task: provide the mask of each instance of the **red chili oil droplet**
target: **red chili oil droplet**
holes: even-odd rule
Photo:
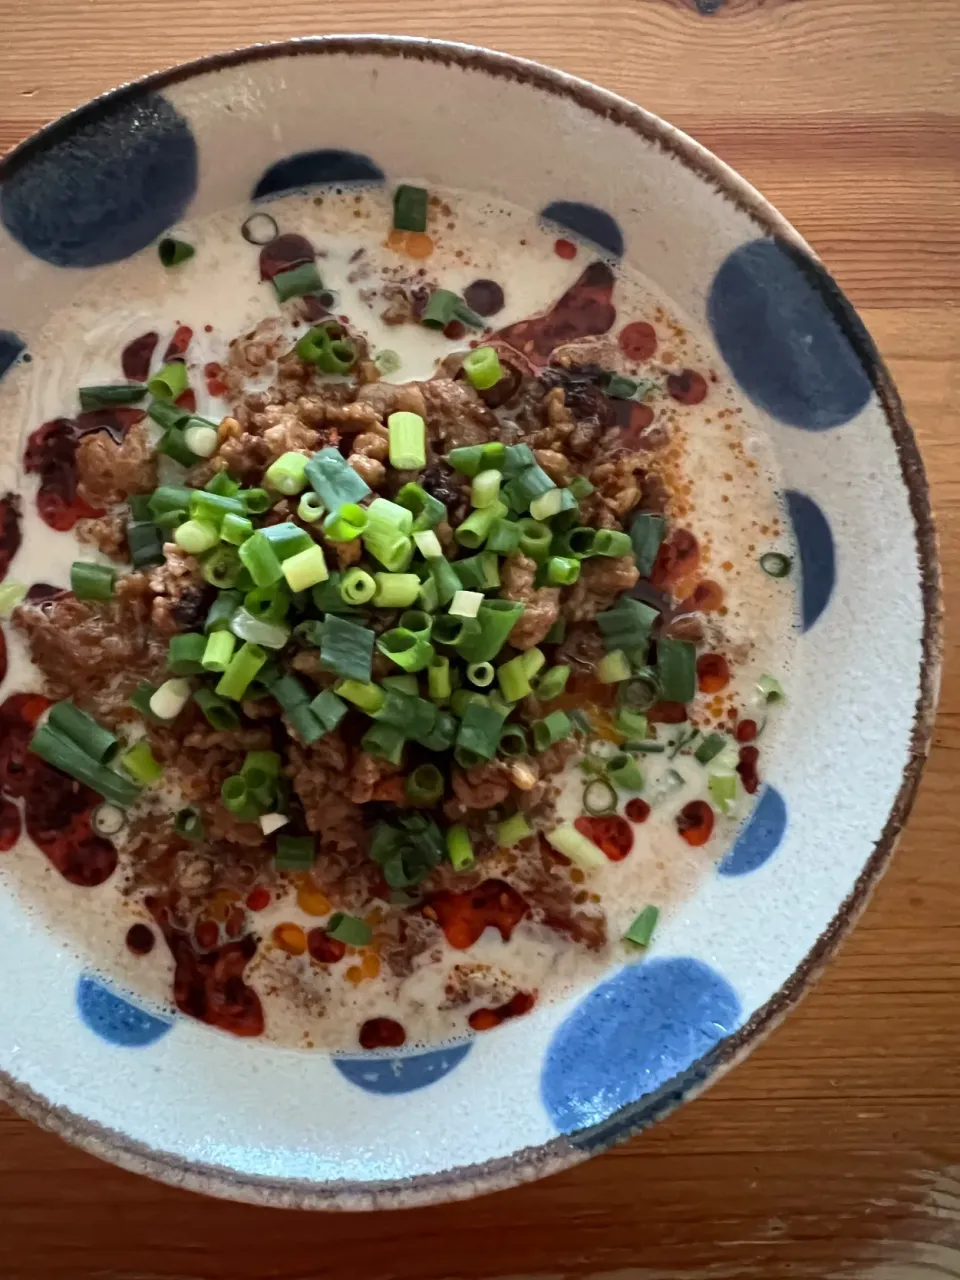
[[[406,1034],[404,1028],[397,1022],[390,1018],[380,1017],[368,1020],[361,1026],[359,1034],[359,1042],[362,1048],[372,1050],[380,1048],[399,1047],[406,1042]]]
[[[51,700],[43,695],[31,693],[16,693],[8,696],[0,706],[0,788],[10,796],[21,798],[25,796],[33,772],[41,762],[39,758],[28,751],[29,743],[35,728],[41,717],[51,704]]]
[[[646,712],[649,723],[677,724],[684,723],[687,719],[687,711],[685,703],[662,701],[657,703]]]
[[[637,321],[625,326],[619,335],[618,342],[621,350],[628,359],[639,362],[649,360],[657,350],[657,336],[654,327],[647,322]]]
[[[188,413],[195,413],[197,407],[196,394],[192,388],[186,388],[175,401],[176,406],[184,410]]]
[[[576,244],[566,239],[560,238],[555,241],[554,248],[555,254],[562,259],[567,260],[571,260],[575,258],[578,250]]]
[[[210,362],[205,365],[204,370],[208,394],[219,397],[225,395],[226,387],[223,378],[224,371],[222,365],[217,362]]]
[[[204,332],[209,334],[213,332],[213,326],[209,323],[204,325]]]
[[[650,579],[657,587],[668,587],[694,573],[699,566],[700,556],[699,544],[694,534],[687,529],[675,529],[660,546]]]
[[[643,434],[652,425],[654,418],[654,410],[648,405],[639,401],[611,399],[615,424],[622,429],[621,443],[625,448],[635,451],[644,448]]]
[[[758,727],[756,722],[751,719],[746,719],[739,722],[736,728],[735,734],[736,740],[740,743],[751,743],[756,739],[758,732]]]
[[[7,852],[15,846],[21,834],[21,820],[18,808],[12,801],[6,798],[0,797],[0,852]]]
[[[713,810],[704,800],[694,800],[685,805],[678,815],[676,821],[678,832],[689,845],[696,847],[704,845],[712,834],[715,821]]]
[[[651,814],[651,807],[646,801],[641,798],[637,797],[628,802],[625,809],[626,816],[633,822],[640,824],[645,822]]]
[[[246,922],[246,917],[244,909],[241,904],[234,904],[230,908],[227,914],[225,925],[225,931],[228,936],[232,938],[240,937],[243,934]]]
[[[700,374],[687,368],[678,373],[669,375],[666,382],[668,394],[677,401],[685,405],[691,406],[701,403],[707,395],[708,385],[705,378]]]
[[[608,816],[583,816],[575,820],[575,828],[593,842],[611,862],[623,860],[632,850],[634,839],[632,828],[626,820],[618,815]]]
[[[216,922],[209,920],[202,920],[195,925],[194,935],[198,946],[207,951],[217,946],[219,939],[219,927]]]
[[[703,693],[712,694],[719,693],[728,686],[730,679],[730,671],[728,662],[723,655],[714,653],[700,655],[696,665],[699,691]]]
[[[0,582],[4,579],[11,563],[21,544],[21,509],[19,496],[11,492],[0,498]]]
[[[468,1024],[476,1031],[486,1031],[500,1025],[505,1021],[524,1015],[534,1007],[536,999],[536,993],[517,992],[505,1005],[494,1008],[480,1008],[468,1016]]]
[[[175,928],[171,923],[168,905],[160,899],[148,898],[146,904],[161,930],[175,961],[173,992],[176,1008],[204,1023],[242,1037],[260,1036],[264,1029],[263,1009],[257,993],[243,979],[244,970],[257,952],[257,938],[251,934],[201,953],[188,932]]]
[[[444,335],[447,339],[456,341],[461,339],[467,334],[467,328],[460,320],[452,320],[445,325],[443,331]]]
[[[259,911],[264,909],[271,903],[271,893],[266,887],[258,886],[251,891],[246,900],[246,905],[249,910],[254,911]]]
[[[674,611],[676,615],[696,612],[703,613],[717,612],[723,605],[725,598],[723,588],[713,580],[704,580],[698,584],[690,595],[677,604]]]
[[[475,888],[461,892],[443,891],[431,896],[425,905],[438,921],[450,945],[455,948],[465,950],[474,944],[488,926],[498,929],[504,941],[509,941],[514,928],[529,911],[528,905],[519,893],[502,879],[488,879]]]
[[[614,278],[611,268],[603,262],[597,261],[588,266],[577,280],[548,312],[540,316],[518,322],[500,331],[496,336],[519,352],[534,366],[546,365],[555,347],[581,338],[603,334],[611,329],[616,319],[616,310],[612,302]]]
[[[80,440],[86,434],[104,430],[119,443],[130,427],[144,419],[144,411],[136,408],[118,407],[81,413],[75,419],[59,418],[43,424],[28,437],[23,459],[24,471],[40,475],[40,486],[36,501],[39,514],[48,526],[58,531],[69,531],[79,518],[103,516],[104,512],[89,505],[77,493],[76,451]]]
[[[272,280],[276,275],[304,264],[314,262],[316,255],[313,245],[304,236],[294,233],[286,233],[278,236],[262,247],[259,258],[260,274],[261,280],[266,281]]]
[[[463,297],[468,306],[482,316],[490,316],[495,314],[503,308],[505,302],[504,291],[498,283],[489,279],[481,278],[468,285],[464,290]]]
[[[128,948],[133,954],[140,956],[148,954],[153,950],[155,943],[155,935],[150,927],[142,923],[136,923],[130,927],[127,932],[125,941]]]
[[[736,768],[745,791],[749,794],[755,794],[759,786],[760,779],[757,769],[759,754],[758,748],[754,746],[742,746],[739,753],[739,761]]]
[[[332,937],[320,926],[307,931],[307,949],[312,958],[322,963],[329,964],[336,963],[342,959],[346,953],[346,944],[340,940]]]
[[[186,325],[178,325],[165,351],[163,358],[164,364],[177,360],[183,360],[185,356],[193,336],[193,329]]]
[[[148,379],[152,357],[159,341],[159,333],[150,331],[131,341],[121,352],[121,365],[124,376],[130,381],[144,382]]]

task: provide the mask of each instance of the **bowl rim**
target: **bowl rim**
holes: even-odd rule
[[[892,377],[852,305],[802,236],[750,183],[701,144],[648,110],[585,80],[528,59],[467,44],[419,37],[372,34],[334,34],[265,42],[213,53],[139,78],[109,90],[42,127],[0,158],[0,184],[40,153],[122,102],[225,68],[296,56],[365,55],[426,61],[514,81],[568,101],[653,142],[748,215],[764,235],[773,236],[817,265],[818,282],[849,325],[848,335],[873,385],[891,432],[914,524],[924,617],[918,692],[907,760],[899,788],[882,831],[851,890],[803,960],[785,982],[743,1026],[658,1092],[620,1110],[599,1126],[596,1140],[575,1144],[567,1135],[485,1162],[407,1178],[368,1183],[352,1181],[321,1183],[301,1178],[260,1177],[167,1155],[53,1102],[1,1071],[0,1098],[23,1116],[94,1156],[161,1182],[221,1198],[278,1208],[348,1211],[412,1207],[468,1199],[560,1172],[629,1138],[694,1097],[747,1056],[778,1025],[816,981],[861,914],[888,865],[911,808],[931,744],[940,678],[943,615],[936,535],[923,459]]]

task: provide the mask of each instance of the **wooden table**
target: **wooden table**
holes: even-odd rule
[[[7,1280],[286,1279],[342,1274],[416,1280],[474,1277],[589,1277],[593,1280],[757,1280],[960,1276],[960,806],[954,768],[960,759],[960,672],[954,662],[958,630],[948,629],[941,715],[932,758],[902,847],[865,918],[814,994],[748,1061],[697,1102],[642,1138],[552,1180],[468,1204],[378,1217],[295,1215],[212,1202],[138,1179],[74,1151],[8,1112],[0,1115],[0,1275]],[[353,6],[314,0],[6,0],[0,7],[0,150],[102,89],[154,69],[228,46],[325,31],[393,31],[481,43],[542,60],[617,90],[687,130],[754,181],[807,236],[849,293],[889,361],[924,449],[940,524],[949,618],[960,594],[960,10],[959,0],[489,0],[469,7],[454,0],[358,0]]]

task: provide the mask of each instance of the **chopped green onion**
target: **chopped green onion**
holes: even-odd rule
[[[416,575],[407,573],[387,573],[379,572],[374,575],[376,589],[373,599],[374,606],[381,608],[405,608],[415,603],[419,592],[420,582]]]
[[[567,488],[553,488],[545,493],[533,499],[529,504],[530,514],[534,519],[543,521],[554,517],[563,512],[576,510],[577,505],[576,500]],[[522,482],[527,472],[520,477]]]
[[[204,833],[204,827],[202,817],[196,809],[189,807],[184,807],[177,812],[174,821],[174,831],[183,838],[195,842],[203,839]]]
[[[430,732],[420,737],[419,742],[426,748],[432,751],[446,751],[450,749],[455,741],[457,730],[457,722],[454,716],[445,710],[438,710],[434,725]]]
[[[538,563],[544,563],[548,558],[553,534],[548,526],[534,519],[528,517],[517,521],[517,527],[519,531],[519,547],[521,552]]]
[[[631,756],[623,753],[612,758],[607,765],[607,776],[614,785],[624,790],[633,791],[641,791],[644,787],[644,778],[636,763]]]
[[[421,639],[429,639],[432,628],[432,618],[425,611],[417,609],[409,609],[402,613],[398,622],[399,627],[410,631]]]
[[[155,447],[157,452],[169,457],[182,466],[189,467],[195,463],[198,457],[190,447],[186,439],[185,431],[170,427],[163,435]]]
[[[174,534],[174,541],[184,552],[194,555],[200,555],[216,546],[219,541],[219,533],[216,525],[202,520],[190,519],[179,525]]]
[[[254,821],[262,810],[250,793],[247,780],[239,774],[229,776],[222,782],[220,791],[221,802],[228,811],[241,821]]]
[[[457,294],[447,289],[436,289],[430,296],[421,316],[421,322],[424,326],[436,329],[442,329],[454,319],[459,300]]]
[[[484,600],[483,595],[478,592],[463,590],[458,590],[454,595],[449,607],[449,613],[456,617],[469,618],[476,618],[480,607]]]
[[[499,587],[500,583],[498,560],[494,553],[485,552],[474,556],[455,561],[452,567],[464,589],[483,591]]]
[[[495,521],[507,515],[507,507],[502,502],[494,501],[491,505],[475,509],[455,530],[454,537],[459,544],[471,550],[479,548],[487,537]]]
[[[176,512],[181,512],[185,515],[188,509],[193,490],[179,486],[160,486],[153,492],[148,501],[149,510],[155,520],[169,513]]]
[[[457,747],[483,760],[491,759],[497,750],[504,717],[499,710],[475,698],[465,709],[457,735]]]
[[[757,691],[768,704],[779,703],[785,699],[785,693],[779,681],[768,673],[761,676],[757,682]]]
[[[649,642],[652,626],[659,616],[659,611],[650,605],[630,597],[623,596],[613,609],[599,613],[596,617],[596,622],[604,636],[605,646],[608,652],[620,649],[627,651],[644,650]]]
[[[329,613],[326,618],[320,653],[322,664],[340,676],[365,683],[370,680],[373,649],[375,637],[373,631],[348,619]]]
[[[71,565],[70,576],[70,587],[77,599],[94,600],[109,600],[113,594],[117,570],[98,564],[76,561]]]
[[[456,306],[454,310],[454,318],[464,324],[475,328],[482,329],[488,326],[486,319],[477,312],[468,306],[464,300],[458,298]]]
[[[216,693],[223,697],[238,701],[243,698],[249,686],[267,660],[267,653],[258,644],[247,641],[234,655],[216,687]]]
[[[232,513],[225,514],[220,530],[220,539],[237,547],[254,533],[254,527],[252,522],[249,518]]]
[[[335,912],[328,920],[325,927],[327,935],[350,946],[357,947],[364,947],[371,941],[373,934],[371,926],[361,919],[341,912]]]
[[[632,542],[629,534],[607,529],[599,529],[596,534],[593,545],[593,554],[608,557],[621,557],[632,553]]]
[[[397,470],[422,470],[426,464],[426,429],[424,419],[417,413],[406,411],[398,411],[390,414],[387,419],[389,439],[389,464]]]
[[[449,659],[444,656],[435,656],[431,661],[427,669],[428,688],[430,697],[436,702],[446,701],[451,696],[452,688]]]
[[[264,669],[260,674],[260,681],[285,711],[310,702],[310,697],[307,691],[297,678],[287,673],[281,673],[279,668]]]
[[[444,779],[439,769],[434,764],[422,764],[408,776],[405,786],[405,796],[412,805],[420,807],[431,807],[439,801],[444,792]]]
[[[289,625],[264,620],[255,616],[244,606],[234,611],[229,623],[229,629],[240,639],[255,645],[277,650],[282,649],[289,639],[291,632]]]
[[[507,848],[515,845],[530,837],[533,833],[533,829],[523,814],[516,814],[498,824],[497,831],[497,843],[500,848]]]
[[[449,859],[455,871],[464,871],[474,863],[475,858],[470,837],[466,827],[460,824],[456,824],[448,828],[446,835],[446,848]]]
[[[401,765],[405,741],[405,735],[394,726],[386,724],[374,724],[361,738],[361,748],[370,754],[383,758],[396,765]]]
[[[280,870],[308,870],[313,866],[316,855],[316,842],[313,836],[300,837],[285,835],[277,836],[274,864]]]
[[[428,199],[428,191],[424,188],[401,183],[395,190],[393,200],[393,227],[398,230],[417,232],[424,232],[426,228]]]
[[[521,656],[521,661],[528,678],[532,680],[543,667],[546,662],[546,658],[542,650],[535,646],[525,651]]]
[[[659,908],[653,905],[647,905],[637,916],[624,934],[622,939],[641,947],[648,947],[659,919],[660,912]]]
[[[620,705],[634,712],[647,712],[660,699],[660,687],[657,673],[648,667],[636,673],[633,678],[617,692]]]
[[[523,661],[523,656],[521,655],[500,666],[497,671],[497,677],[501,692],[506,700],[511,703],[518,702],[533,692],[529,677]]]
[[[379,372],[386,377],[399,371],[402,366],[402,360],[398,353],[391,349],[380,349],[374,357],[374,363]]]
[[[506,724],[501,731],[498,748],[501,754],[509,758],[529,755],[529,746],[525,730],[519,724]]]
[[[478,629],[467,636],[462,636],[457,645],[460,656],[470,663],[492,662],[507,641],[517,621],[524,611],[524,606],[519,602],[495,599],[488,600],[484,599],[477,612]]]
[[[48,723],[56,732],[72,741],[76,746],[98,764],[105,763],[116,749],[117,739],[114,734],[102,726],[93,718],[70,702],[64,701],[55,704],[51,707],[48,717]]]
[[[206,491],[225,497],[236,497],[240,488],[239,482],[231,478],[227,470],[220,470],[214,474],[204,487]]]
[[[15,582],[8,582],[0,586],[0,618],[9,617],[26,596],[27,588],[24,584]]]
[[[146,787],[159,781],[163,775],[163,767],[155,758],[148,743],[141,741],[122,754],[119,759],[119,764],[135,781]]]
[[[194,699],[210,725],[215,729],[221,731],[227,731],[239,727],[239,717],[235,709],[226,701],[208,688],[201,688],[194,693]]]
[[[355,503],[345,503],[335,512],[330,513],[324,520],[323,528],[326,538],[333,542],[350,542],[361,536],[367,526],[368,520],[367,510]]]
[[[201,666],[204,671],[210,672],[221,673],[225,671],[233,655],[236,643],[236,637],[228,630],[213,631],[206,641],[201,660]]]
[[[335,687],[335,691],[342,698],[347,700],[369,715],[375,715],[384,705],[386,694],[377,684],[351,679],[346,679],[339,682]]]
[[[582,798],[582,803],[586,812],[592,816],[601,816],[615,812],[617,805],[617,795],[612,785],[604,778],[594,778],[585,786]]]
[[[724,735],[717,733],[711,733],[700,743],[694,753],[695,758],[702,764],[706,764],[713,760],[726,746],[727,740]]]
[[[529,504],[553,491],[556,487],[552,479],[535,461],[517,474],[516,479],[518,487]]]
[[[665,520],[663,516],[650,513],[638,513],[634,518],[629,531],[635,562],[641,577],[648,578],[653,569],[665,531]]]
[[[259,531],[270,544],[278,559],[282,562],[295,555],[316,545],[308,533],[291,521],[284,521],[279,523],[266,525]]]
[[[449,604],[462,585],[459,577],[453,566],[445,558],[428,560],[428,571],[437,591],[438,604]]]
[[[564,823],[550,832],[545,833],[545,837],[552,847],[565,856],[578,867],[585,871],[591,871],[604,866],[607,860],[604,855],[594,843],[576,829],[572,823]]]
[[[466,674],[469,681],[477,687],[485,688],[494,682],[495,671],[492,664],[488,661],[469,664],[466,669]]]
[[[367,484],[334,447],[326,447],[314,455],[305,468],[307,479],[329,512],[336,512],[346,503],[359,503],[372,492]]]
[[[169,268],[179,265],[193,257],[195,253],[195,247],[181,240],[171,237],[163,237],[158,244],[158,254],[162,267]]]
[[[536,684],[534,692],[539,701],[549,701],[561,695],[564,691],[571,672],[569,665],[556,665],[551,668],[540,677]]]
[[[307,456],[298,452],[290,451],[283,454],[270,465],[264,474],[264,479],[267,484],[286,496],[300,494],[307,486],[306,468],[309,461]]]
[[[307,262],[277,274],[271,279],[277,300],[282,303],[291,299],[321,292],[323,288],[322,280],[314,262]]]
[[[572,724],[566,712],[558,710],[551,713],[546,717],[533,723],[532,729],[534,748],[537,753],[542,753],[557,742],[570,736],[572,729]]]
[[[503,555],[507,555],[518,549],[520,540],[520,528],[516,522],[500,517],[494,521],[485,544],[487,550]]]
[[[708,786],[711,797],[722,813],[728,813],[735,801],[737,789],[737,774],[733,771],[723,771],[717,770],[708,776]]]
[[[470,636],[479,634],[480,628],[476,620],[445,614],[435,618],[431,636],[432,642],[448,646],[459,645],[461,641]]]
[[[551,556],[547,562],[547,581],[549,585],[570,585],[576,582],[580,575],[580,563],[579,559],[556,556]]]
[[[203,669],[202,662],[207,643],[205,636],[198,633],[182,633],[171,637],[167,653],[167,667],[173,674],[181,676],[200,673]]]
[[[251,576],[255,585],[261,587],[269,587],[283,578],[283,570],[280,558],[263,530],[259,530],[239,546],[240,560]]]
[[[322,727],[325,732],[332,732],[339,724],[348,711],[346,703],[335,693],[331,689],[326,689],[316,696],[310,704],[310,710]]]
[[[273,503],[271,498],[267,491],[261,488],[253,488],[239,491],[236,496],[243,506],[245,512],[252,515],[263,514],[270,510]]]
[[[222,591],[213,602],[207,615],[204,626],[205,633],[221,630],[228,628],[230,619],[242,602],[242,597],[239,591]]]
[[[60,734],[47,723],[37,728],[30,741],[29,749],[47,763],[99,793],[104,799],[121,808],[129,807],[139,796],[140,790],[133,782],[101,764],[88,755],[70,739]]]
[[[155,375],[148,380],[147,386],[149,394],[159,400],[175,401],[187,388],[188,383],[186,367],[184,361],[173,361],[162,366]]]
[[[82,387],[78,390],[81,410],[87,412],[111,408],[118,405],[132,405],[140,402],[147,393],[147,386],[141,383],[125,383]]]
[[[155,723],[161,723],[150,709],[150,699],[156,691],[156,687],[146,682],[141,682],[129,697],[128,703],[145,719]]]
[[[434,656],[434,647],[429,641],[409,630],[397,627],[387,631],[377,640],[377,648],[406,672],[416,672],[426,669]]]
[[[355,568],[346,572],[343,576],[340,583],[340,593],[344,601],[348,604],[356,606],[362,605],[372,600],[377,590],[377,583],[371,574],[362,569]]]
[[[695,696],[697,684],[696,671],[696,649],[692,643],[668,637],[662,637],[657,643],[657,672],[660,684],[662,698],[667,701],[684,703],[689,701]]]
[[[302,494],[297,509],[297,515],[299,519],[308,524],[317,522],[323,517],[325,509],[321,500],[315,492],[307,492]]]
[[[445,459],[455,470],[472,479],[481,471],[491,468],[502,469],[507,450],[501,442],[494,441],[483,444],[456,447],[447,454]]]
[[[498,470],[490,469],[478,473],[472,480],[471,489],[471,503],[474,508],[484,508],[492,506],[499,501],[499,492],[502,479],[502,474]]]
[[[615,650],[606,654],[597,665],[596,672],[598,680],[602,683],[610,684],[628,680],[631,675],[631,668],[629,660],[623,650]]]
[[[415,544],[426,560],[443,558],[443,549],[435,532],[431,529],[413,532],[413,537]]]
[[[444,503],[430,495],[416,482],[407,482],[396,495],[396,502],[410,511],[413,516],[412,532],[431,529],[445,519],[447,514]]]
[[[192,690],[189,681],[183,678],[173,678],[162,683],[150,697],[149,706],[152,714],[162,721],[172,721],[178,716],[191,697]]]
[[[291,590],[295,593],[307,590],[325,580],[329,576],[323,550],[318,544],[314,543],[309,547],[282,560],[283,574]]]
[[[620,399],[630,399],[634,397],[640,385],[637,380],[631,377],[617,373],[612,373],[607,381],[606,392],[609,397]]]
[[[494,386],[502,379],[504,372],[496,349],[490,346],[483,346],[475,349],[465,356],[463,363],[464,372],[472,385],[478,390],[485,390]]]
[[[155,422],[164,429],[164,437],[159,444],[164,445],[168,435],[173,434],[182,435],[181,429],[190,418],[189,412],[177,405],[171,400],[155,400],[147,407],[147,414]],[[158,446],[160,452],[168,453],[168,448]],[[168,455],[175,457],[178,450],[174,449]],[[180,452],[187,447],[181,442],[179,447]]]
[[[183,431],[183,441],[189,451],[198,458],[209,458],[216,452],[218,445],[218,435],[216,427],[199,418],[191,417]]]
[[[614,726],[619,733],[627,738],[644,739],[648,731],[648,720],[646,716],[626,707],[619,707],[614,718]]]
[[[582,500],[595,491],[595,487],[585,476],[577,475],[572,478],[568,486],[569,490],[578,501]]]

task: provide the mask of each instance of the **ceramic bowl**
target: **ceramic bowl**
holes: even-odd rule
[[[121,88],[63,118],[17,148],[0,166],[0,373],[15,377],[51,307],[104,266],[143,252],[170,223],[293,186],[415,178],[501,197],[550,218],[572,236],[636,264],[712,343],[774,445],[802,568],[800,659],[787,721],[755,812],[720,865],[658,935],[649,960],[613,973],[597,986],[465,1045],[375,1058],[305,1054],[223,1036],[193,1021],[142,1007],[86,967],[19,908],[15,895],[0,897],[0,955],[8,979],[0,1028],[0,1081],[12,1106],[90,1152],[169,1183],[252,1202],[318,1208],[381,1208],[467,1197],[561,1170],[651,1124],[740,1060],[799,998],[860,912],[890,856],[916,789],[931,730],[938,675],[938,591],[933,528],[921,458],[888,373],[854,311],[796,231],[735,172],[672,126],[609,92],[529,62],[460,45],[376,37],[330,37],[263,46],[208,58]],[[2,423],[3,488],[15,486],[20,423]]]

